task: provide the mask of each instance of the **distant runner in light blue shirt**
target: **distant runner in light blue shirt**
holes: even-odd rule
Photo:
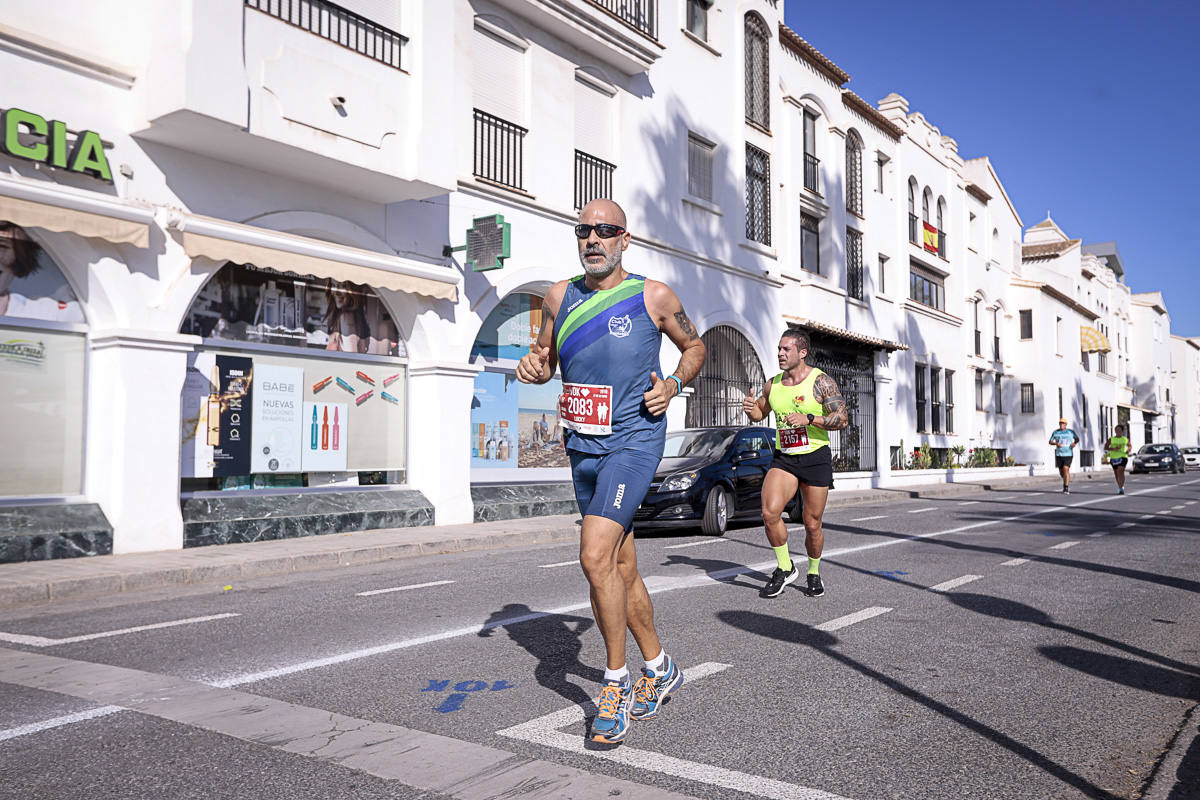
[[[1073,450],[1080,440],[1076,433],[1068,425],[1067,418],[1059,418],[1059,428],[1050,435],[1049,444],[1055,446],[1055,463],[1063,482],[1063,493],[1069,494],[1070,474],[1070,469],[1073,459]]]

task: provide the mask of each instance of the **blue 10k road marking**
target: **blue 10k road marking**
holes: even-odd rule
[[[875,571],[870,574],[872,574],[894,580],[898,580],[900,576],[911,574],[909,572],[894,570],[892,571]]]
[[[488,682],[477,680],[465,680],[457,683],[453,686],[453,692],[445,697],[444,701],[433,709],[441,713],[448,713],[461,709],[470,692],[487,690],[498,691],[505,689],[516,688],[505,680],[497,680],[489,686]],[[420,692],[433,692],[440,693],[446,691],[450,684],[450,680],[439,680],[429,679],[429,685]]]

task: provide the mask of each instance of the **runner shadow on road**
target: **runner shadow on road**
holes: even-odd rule
[[[730,610],[717,613],[719,619],[732,627],[787,643],[810,646],[829,658],[846,666],[1004,748],[1058,779],[1074,787],[1087,797],[1102,800],[1118,800],[1118,796],[1096,785],[1062,765],[1002,732],[968,716],[962,712],[929,696],[893,677],[883,673],[833,648],[837,638],[805,624],[781,617],[746,611]]]
[[[714,559],[706,559],[678,554],[670,554],[661,566],[673,566],[679,564],[693,566],[723,583],[751,589],[758,591],[768,581],[768,576],[756,570],[749,569],[743,565],[732,562]],[[738,579],[743,576],[761,580],[761,583],[753,583]],[[732,571],[736,573],[725,576],[717,575],[723,572],[728,573]]]
[[[585,708],[589,714],[594,712],[593,700],[589,693],[567,678],[573,675],[592,685],[598,685],[603,679],[603,670],[585,666],[579,659],[583,645],[581,639],[582,634],[594,625],[593,620],[578,616],[558,614],[528,618],[538,613],[524,604],[512,603],[492,613],[477,636],[488,638],[496,628],[504,628],[510,639],[528,652],[536,659],[535,678],[540,685]]]

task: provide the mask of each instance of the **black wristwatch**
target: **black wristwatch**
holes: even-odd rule
[[[808,422],[809,424],[813,424],[815,418],[813,414],[808,412],[807,416]]]

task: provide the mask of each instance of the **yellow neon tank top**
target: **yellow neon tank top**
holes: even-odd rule
[[[1129,441],[1127,437],[1122,437],[1112,436],[1110,442],[1111,446],[1108,450],[1108,455],[1109,459],[1119,459],[1128,457],[1128,445]]]
[[[786,415],[793,413],[822,415],[824,406],[813,397],[816,378],[825,373],[815,367],[799,385],[787,386],[782,384],[782,373],[772,379],[768,401],[776,419],[776,446],[782,453],[795,455],[811,453],[829,445],[829,432],[816,426],[804,425],[794,428],[785,422]]]

